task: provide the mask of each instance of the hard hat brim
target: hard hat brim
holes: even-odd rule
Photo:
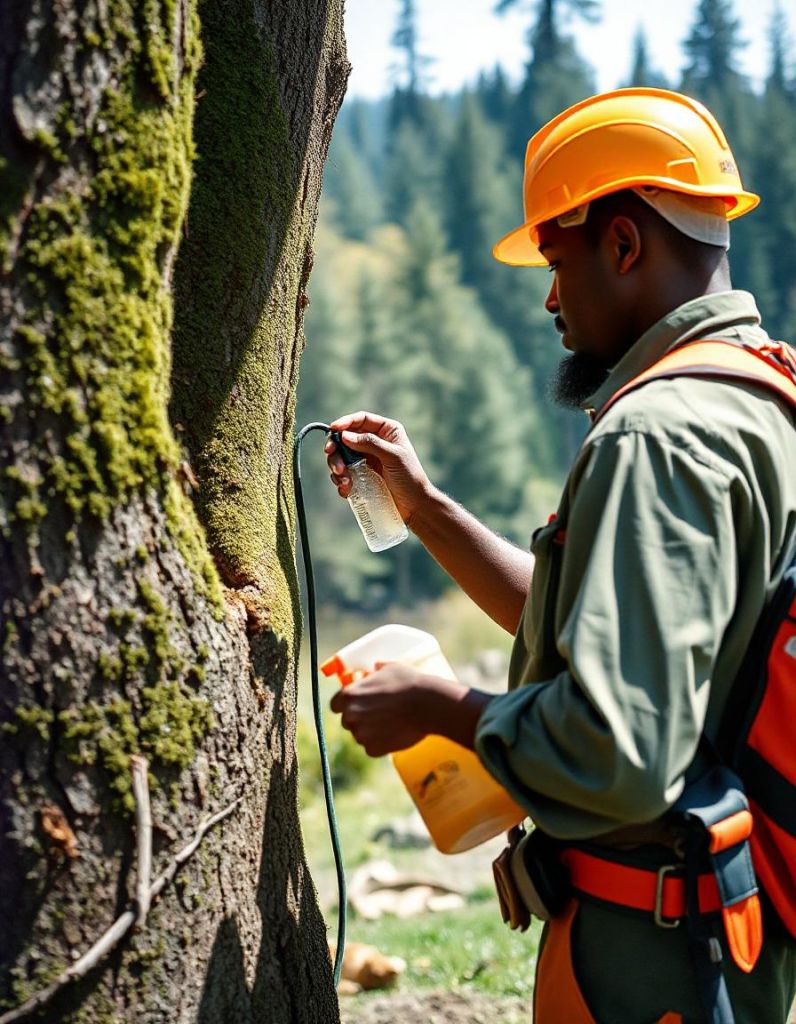
[[[538,248],[531,235],[535,225],[524,223],[504,236],[493,246],[492,255],[498,261],[511,266],[547,266],[548,262]],[[734,200],[734,205],[727,212],[727,221],[733,220],[749,212],[759,204],[760,198],[757,194],[741,190],[728,197],[718,189],[702,188],[698,190],[686,190],[681,186],[675,190],[685,194],[700,195],[713,195]],[[604,191],[597,190],[582,201],[591,201],[617,189],[611,189]],[[653,182],[630,182],[622,183],[623,187],[633,187],[637,184],[652,184],[665,188],[666,184],[661,185],[659,179]],[[555,211],[552,217],[566,211]]]
[[[523,224],[502,237],[493,247],[492,254],[495,259],[510,266],[547,266],[547,261],[531,238],[532,225]]]

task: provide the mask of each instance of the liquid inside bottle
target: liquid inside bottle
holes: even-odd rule
[[[448,738],[431,734],[414,746],[391,755],[394,765],[417,807],[437,848],[444,853],[451,854],[466,851],[511,828],[525,817],[526,813],[485,769],[474,751],[466,749]],[[408,660],[423,671],[456,681],[456,676],[438,647],[425,653],[416,648],[408,653]]]
[[[393,547],[407,538],[408,531],[396,507],[388,488],[378,473],[371,468],[364,459],[347,467],[351,477],[352,485],[348,500],[370,550],[376,552]]]
[[[413,746],[391,755],[395,767],[422,817],[437,848],[444,853],[461,853],[505,831],[525,818],[526,813],[486,770],[475,753],[440,735],[431,734]],[[397,624],[390,624],[374,630],[343,648],[319,667],[326,676],[337,675],[342,686],[366,678],[380,661],[396,661],[411,665],[425,672],[455,681],[456,677],[433,636],[417,629]]]

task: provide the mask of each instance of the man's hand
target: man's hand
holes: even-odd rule
[[[431,733],[445,736],[472,750],[476,726],[481,713],[491,698],[487,693],[465,687],[449,679],[427,675],[401,663],[388,663],[366,678],[340,689],[331,700],[331,710],[341,714],[341,723],[365,749],[370,756],[379,756],[411,747]]]
[[[343,443],[364,454],[372,468],[379,473],[386,484],[405,523],[452,579],[495,621],[512,634],[516,633],[527,596],[533,568],[533,559],[529,552],[496,535],[456,502],[434,486],[426,474],[402,424],[365,411],[339,417],[329,426],[342,432]],[[334,442],[328,438],[325,448],[332,481],[341,497],[347,498],[351,490],[351,477]]]
[[[398,663],[389,663],[364,679],[340,689],[331,700],[331,710],[341,714],[341,723],[365,749],[370,756],[378,756],[407,748],[422,740],[428,732],[427,724],[428,716],[423,710],[428,694],[422,686],[423,675],[415,669]]]
[[[366,455],[369,464],[381,475],[390,491],[401,516],[408,526],[416,510],[433,488],[401,423],[369,412],[361,411],[340,417],[330,424],[332,430],[343,431],[342,440],[347,446]],[[343,498],[347,498],[351,488],[350,477],[333,441],[329,438],[325,446],[332,481]]]

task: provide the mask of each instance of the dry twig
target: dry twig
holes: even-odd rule
[[[152,828],[151,809],[148,784],[148,762],[142,755],[133,755],[131,759],[132,773],[132,788],[136,806],[137,878],[136,876],[136,900],[137,906],[136,927],[140,929],[144,926],[151,902],[150,887],[152,860]]]

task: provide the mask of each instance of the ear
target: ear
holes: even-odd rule
[[[636,264],[640,258],[642,249],[642,240],[638,226],[634,220],[626,216],[617,216],[611,221],[606,236],[609,243],[611,254],[618,272],[623,275],[628,273]]]

